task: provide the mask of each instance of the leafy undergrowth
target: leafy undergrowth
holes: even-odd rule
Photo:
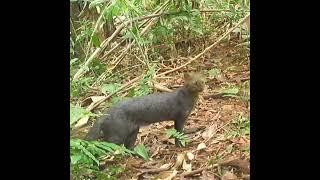
[[[209,46],[217,42],[220,37],[243,18],[249,11],[248,1],[231,0],[204,1],[196,6],[198,1],[130,1],[100,1],[95,0],[87,2],[82,11],[71,17],[70,57],[71,87],[70,123],[71,129],[71,170],[73,179],[228,179],[249,179],[250,145],[250,86],[249,35],[242,26],[235,29],[212,49],[206,51]],[[183,85],[184,72],[199,71],[206,76],[206,88],[201,94],[195,109],[189,117],[185,126],[185,134],[178,133],[173,130],[173,122],[165,122],[157,123],[141,128],[137,138],[136,147],[131,151],[119,146],[104,142],[89,142],[81,140],[86,134],[89,128],[103,110],[122,100],[161,91],[173,90]],[[106,22],[110,22],[110,17],[115,19],[115,25],[118,29],[123,21],[160,12],[161,7],[165,15],[159,19],[153,18],[154,22],[150,21],[132,21],[101,53],[96,53],[107,39],[96,27],[106,29],[103,24],[97,23],[101,17],[105,18]],[[87,6],[92,7],[90,14],[98,10],[98,16],[86,16],[84,12]],[[175,146],[173,137],[178,138],[184,147],[179,148]],[[205,51],[206,52],[183,67],[175,69]],[[207,13],[198,9],[221,9]],[[151,27],[143,34],[141,30],[146,27]],[[173,71],[160,76],[156,75],[173,70]],[[167,6],[162,6],[167,2]]]

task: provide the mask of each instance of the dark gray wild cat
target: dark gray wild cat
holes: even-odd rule
[[[174,120],[174,128],[179,132],[183,132],[183,128],[186,120],[193,109],[199,97],[199,93],[203,91],[205,84],[205,80],[200,73],[188,73],[184,75],[185,80],[184,86],[172,92],[151,94],[142,97],[134,98],[119,103],[106,110],[103,116],[102,116],[97,120],[89,131],[85,139],[88,140],[97,140],[101,138],[105,141],[120,145],[123,144],[130,149],[134,146],[140,126],[148,125],[157,122]],[[179,147],[181,147],[181,143],[176,139],[175,143]]]

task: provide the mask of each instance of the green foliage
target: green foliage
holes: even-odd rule
[[[106,179],[111,180],[117,180],[119,175],[125,171],[125,170],[123,167],[114,165],[108,165],[108,167],[102,171],[95,169],[91,169],[87,167],[81,166],[83,165],[72,165],[71,170],[73,175],[73,179],[80,179],[78,180],[87,179],[92,179],[92,176],[96,177],[93,179],[102,180]]]
[[[212,69],[208,71],[209,76],[213,77],[214,78],[218,77],[221,73],[221,70],[217,68],[212,68]]]
[[[146,95],[151,93],[152,91],[152,87],[149,85],[151,80],[155,74],[156,73],[155,71],[156,67],[154,64],[147,72],[144,76],[140,82],[139,86],[136,87],[132,93],[131,92],[132,97],[138,97]]]
[[[175,138],[179,140],[179,141],[183,146],[184,148],[185,146],[189,141],[189,140],[185,134],[181,132],[179,132],[174,129],[170,129],[166,131],[166,134],[168,138]]]
[[[221,92],[225,94],[224,96],[231,96],[238,97],[236,95],[238,94],[239,90],[239,88],[237,87],[230,87],[232,88],[227,88],[222,90]]]
[[[140,156],[145,160],[149,160],[149,157],[148,152],[143,144],[141,144],[137,145],[134,149],[135,153]]]
[[[223,93],[223,97],[239,97],[239,89],[240,91],[239,87],[233,86],[235,85],[228,84],[228,87],[225,87],[220,90],[220,93]]]
[[[98,159],[104,156],[108,155],[112,155],[125,156],[134,154],[134,152],[127,149],[123,146],[120,146],[112,143],[104,142],[99,142],[95,141],[91,142],[83,140],[77,139],[72,139],[70,140],[71,154],[71,164],[74,165],[83,165],[90,168],[95,169],[97,169],[99,165],[99,161]]]
[[[101,88],[101,92],[105,94],[112,94],[118,91],[118,90],[121,86],[122,85],[118,83],[114,83],[112,84],[104,84]]]
[[[140,144],[135,147],[133,152],[132,150],[126,149],[122,144],[121,146],[111,143],[107,142],[91,141],[87,141],[79,139],[72,139],[70,140],[71,160],[71,164],[74,165],[79,165],[94,169],[97,169],[99,166],[99,159],[104,157],[107,156],[114,156],[123,157],[133,155],[137,155],[141,157],[146,160],[148,160],[149,156],[147,151],[144,145]]]
[[[199,11],[193,10],[189,8],[185,8],[184,10],[178,11],[174,8],[171,10],[169,10],[170,15],[166,16],[159,22],[157,24],[148,35],[150,40],[151,38],[154,43],[167,43],[171,44],[182,39],[190,38],[190,36],[193,37],[197,37],[201,35],[203,35],[204,30],[203,27],[202,17],[200,16]]]
[[[226,132],[226,134],[228,138],[232,138],[244,136],[249,136],[250,134],[250,118],[246,116],[243,116],[243,114],[239,114],[239,116],[237,118],[233,119],[232,124],[233,125],[231,130]]]
[[[91,116],[95,116],[95,114],[90,112],[85,109],[82,108],[78,106],[73,106],[75,105],[70,104],[70,127],[76,123],[76,122],[82,118],[86,117],[86,116],[90,117]]]
[[[77,80],[73,81],[72,80],[70,85],[71,93],[71,97],[80,97],[84,95],[90,87],[90,85],[94,80],[94,78],[92,77],[84,77]]]

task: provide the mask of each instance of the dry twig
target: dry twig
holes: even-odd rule
[[[182,65],[168,71],[161,73],[155,76],[157,77],[165,75],[180,69],[186,66],[203,55],[217,45],[226,37],[240,25],[246,21],[250,16],[250,13],[247,15],[233,27],[231,28],[223,35],[214,43],[208,47],[202,52],[198,54],[198,55],[191,59],[186,63]]]

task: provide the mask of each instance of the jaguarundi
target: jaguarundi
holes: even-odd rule
[[[199,97],[199,93],[203,91],[205,84],[205,80],[201,74],[197,73],[186,73],[184,76],[185,82],[183,86],[172,92],[161,93],[157,93],[131,99],[121,102],[113,106],[104,112],[104,115],[97,120],[91,128],[85,138],[87,140],[97,140],[101,138],[105,141],[117,144],[119,145],[124,144],[126,148],[130,149],[134,146],[140,126],[148,125],[156,122],[167,121],[174,121],[174,128],[179,132],[183,132],[183,128],[186,120],[193,109]],[[176,138],[175,142],[176,146],[181,147],[181,143]]]

